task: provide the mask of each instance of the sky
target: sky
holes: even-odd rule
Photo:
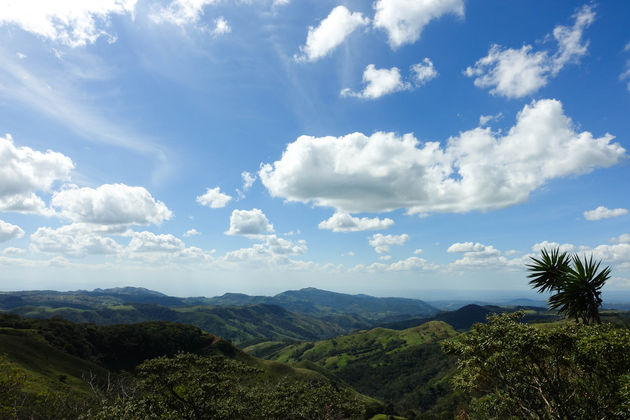
[[[605,290],[612,296],[630,291],[630,137],[630,3],[624,1],[590,2],[423,0],[330,1],[326,0],[0,0],[0,290],[56,289],[63,290],[140,286],[179,296],[211,296],[229,292],[268,294],[310,286],[341,292],[424,298],[533,294],[527,284],[526,264],[543,249],[557,248],[602,260],[613,272]]]

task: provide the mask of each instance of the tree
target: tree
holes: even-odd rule
[[[221,356],[200,356],[192,354],[180,353],[171,358],[161,357],[146,361],[137,367],[137,382],[131,394],[120,395],[109,401],[104,401],[99,412],[88,417],[102,420],[117,419],[141,420],[166,419],[216,420],[249,419],[329,419],[364,418],[365,405],[351,390],[340,387],[317,375],[275,377],[261,368]]]
[[[594,261],[592,256],[581,258],[576,254],[570,256],[565,252],[560,252],[559,247],[549,251],[542,249],[540,258],[531,257],[532,263],[527,265],[529,273],[530,285],[540,293],[547,292],[553,293],[548,301],[550,308],[556,310],[560,313],[588,324],[602,323],[599,316],[599,308],[602,303],[601,290],[611,273],[610,267],[606,267],[600,270],[601,261]]]
[[[444,353],[458,357],[458,369],[453,379],[454,387],[472,397],[468,414],[470,418],[487,419],[525,418],[540,419],[630,419],[630,330],[617,328],[610,324],[589,325],[577,324],[551,325],[545,328],[519,322],[525,313],[521,312],[490,316],[488,324],[475,324],[469,333],[460,335],[443,343]]]

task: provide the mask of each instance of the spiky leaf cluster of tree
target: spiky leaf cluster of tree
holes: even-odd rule
[[[541,293],[547,292],[552,294],[549,299],[550,308],[573,319],[581,321],[587,324],[601,323],[599,309],[602,303],[601,290],[605,283],[610,277],[611,271],[610,267],[600,268],[602,262],[585,257],[581,258],[577,254],[571,255],[556,248],[549,251],[542,249],[540,258],[532,258],[532,262],[527,265],[529,271],[530,285]]]

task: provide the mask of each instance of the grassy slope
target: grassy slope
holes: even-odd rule
[[[344,366],[349,360],[359,360],[375,353],[386,353],[399,352],[411,347],[432,342],[437,342],[458,334],[450,325],[439,321],[432,321],[419,326],[399,331],[382,328],[371,329],[312,343],[284,343],[277,341],[266,342],[247,347],[243,350],[250,354],[287,363],[295,363],[303,360],[307,360],[321,364],[333,370]]]
[[[399,412],[413,409],[424,418],[440,418],[440,413],[447,417],[452,415],[457,402],[453,397],[448,380],[454,366],[453,361],[445,357],[441,351],[439,342],[458,334],[450,325],[439,321],[432,321],[419,326],[400,331],[378,328],[322,341],[307,343],[289,343],[273,342],[261,343],[247,347],[245,351],[256,356],[311,368],[315,365],[319,370],[324,369],[331,375],[352,386],[360,392],[384,400],[393,402]]]
[[[46,392],[61,392],[74,395],[78,398],[91,396],[91,390],[83,378],[91,372],[104,381],[108,374],[107,368],[122,367],[130,371],[144,359],[161,355],[172,355],[181,350],[202,355],[218,355],[238,360],[263,370],[263,377],[273,381],[285,378],[296,380],[329,380],[343,388],[348,388],[357,399],[377,411],[382,406],[380,402],[359,393],[334,377],[322,375],[315,370],[292,366],[274,361],[259,359],[245,353],[228,342],[206,333],[195,327],[170,323],[154,322],[130,325],[99,326],[75,324],[62,320],[23,319],[9,315],[0,315],[0,355],[4,355],[5,360],[25,374],[26,383],[23,390],[35,394]],[[83,355],[78,357],[72,353]]]
[[[21,330],[10,328],[0,328],[0,354],[4,355],[7,360],[26,375],[25,391],[40,393],[46,391],[62,391],[80,394],[86,396],[91,392],[83,377],[91,373],[100,378],[106,377],[107,373],[106,369],[96,363],[73,356],[52,346],[34,330]]]

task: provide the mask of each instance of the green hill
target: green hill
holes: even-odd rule
[[[382,328],[363,331],[322,341],[302,343],[289,343],[273,342],[261,343],[247,347],[243,350],[257,357],[284,362],[295,365],[314,364],[352,386],[360,392],[393,403],[395,410],[399,412],[411,412],[424,418],[441,418],[442,415],[453,418],[457,404],[457,395],[452,392],[448,379],[454,367],[454,362],[442,353],[439,342],[458,334],[450,325],[439,321],[432,321],[419,326],[400,331]]]
[[[380,411],[381,405],[378,401],[360,394],[342,382],[320,374],[316,370],[289,366],[278,362],[258,359],[243,352],[228,342],[193,326],[164,322],[101,326],[89,324],[76,324],[59,318],[45,319],[28,319],[13,315],[0,315],[0,374],[7,376],[9,382],[0,379],[0,418],[4,418],[6,407],[19,411],[18,418],[75,418],[89,410],[114,410],[140,406],[154,397],[169,398],[152,378],[159,381],[164,377],[173,384],[178,382],[180,387],[193,386],[202,367],[211,365],[222,372],[206,371],[206,382],[216,380],[226,398],[216,403],[225,405],[225,410],[216,418],[230,418],[230,407],[236,404],[249,409],[259,409],[262,402],[269,406],[264,408],[282,413],[295,407],[318,411],[310,397],[328,399],[336,409],[370,413]],[[121,388],[110,387],[110,383],[122,384],[126,383],[127,390],[136,389],[121,399]],[[141,376],[110,376],[123,369]],[[157,366],[161,366],[157,376],[145,375]],[[231,392],[238,392],[243,401],[234,400]],[[1,384],[14,384],[6,390]],[[140,418],[109,414],[114,417]],[[294,402],[287,406],[283,398]]]
[[[290,312],[278,306],[262,304],[238,307],[187,306],[170,307],[148,303],[119,304],[86,306],[81,308],[64,306],[55,307],[47,306],[22,306],[11,308],[10,311],[24,317],[35,318],[48,318],[56,316],[75,322],[105,325],[154,321],[167,321],[193,325],[238,343],[249,342],[257,340],[313,340],[331,337],[349,331],[339,326],[308,315]]]

